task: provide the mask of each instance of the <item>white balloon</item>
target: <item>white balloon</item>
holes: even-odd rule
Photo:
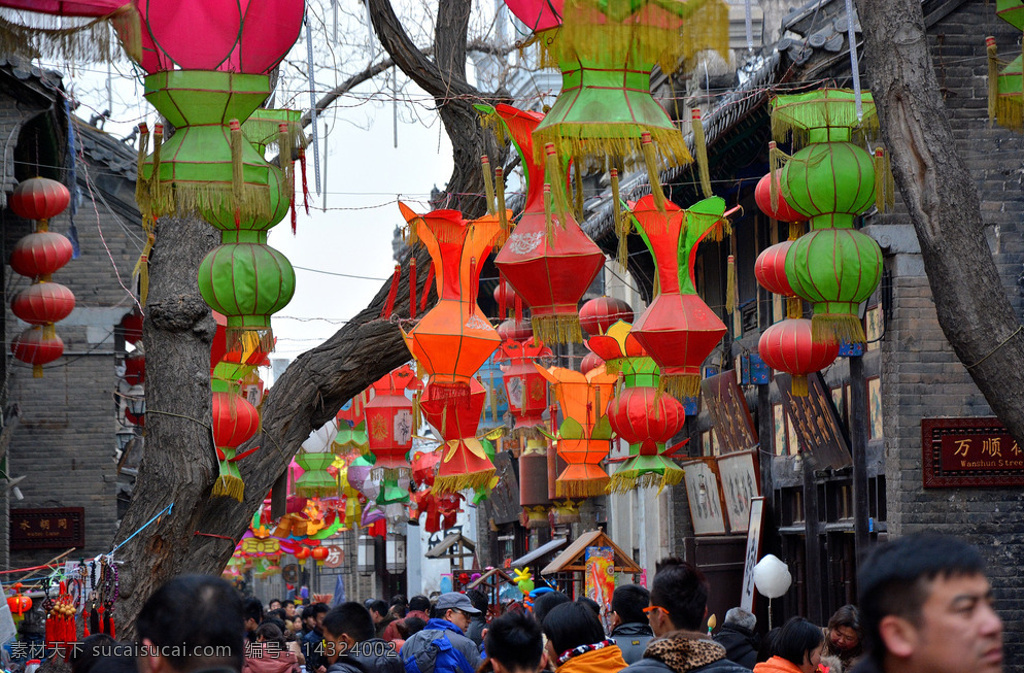
[[[759,593],[770,599],[778,598],[785,594],[791,586],[792,577],[787,565],[773,554],[767,554],[753,567],[753,581]]]

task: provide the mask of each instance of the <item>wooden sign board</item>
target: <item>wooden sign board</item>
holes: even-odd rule
[[[923,484],[925,488],[985,486],[999,487],[1024,485],[1024,450],[1019,446],[999,419],[992,417],[969,418],[922,418],[922,464]]]
[[[775,377],[775,381],[781,395],[783,406],[789,416],[792,427],[796,433],[801,450],[811,452],[817,462],[817,469],[829,468],[839,469],[852,463],[852,457],[831,397],[831,393],[824,385],[820,374],[814,372],[808,376],[808,395],[804,397],[794,396],[791,389],[792,378],[789,374],[779,373]]]
[[[85,542],[84,507],[70,507],[64,508],[10,509],[10,550],[84,548]]]
[[[519,483],[512,462],[511,454],[506,451],[498,451],[495,456],[494,463],[499,481],[488,497],[491,504],[491,515],[495,524],[499,525],[519,521],[522,512],[522,508],[519,503]]]
[[[719,375],[704,379],[701,383],[703,395],[713,422],[716,435],[723,454],[749,450],[757,445],[757,436],[754,424],[744,395],[736,380],[735,372],[728,371]]]

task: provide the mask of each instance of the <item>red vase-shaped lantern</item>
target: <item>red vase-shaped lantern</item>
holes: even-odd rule
[[[427,248],[434,263],[438,302],[404,338],[412,355],[429,375],[435,400],[443,394],[463,397],[468,394],[472,377],[499,345],[500,338],[477,304],[476,297],[481,267],[501,226],[495,216],[487,216],[471,222],[465,221],[457,210],[439,210],[420,216],[400,202],[400,207],[414,234]]]
[[[486,399],[486,389],[474,378],[470,378],[470,394],[452,398],[443,387],[436,387],[432,382],[427,385],[421,399],[421,407],[426,419],[442,437],[444,443],[438,450],[442,452],[442,459],[433,487],[435,494],[452,493],[468,488],[475,488],[486,485],[494,475],[496,469],[486,455],[483,445],[475,435]]]
[[[540,357],[551,356],[551,351],[541,343],[534,339],[525,343],[507,341],[501,345],[501,357],[509,362],[501,368],[510,411],[516,421],[512,434],[535,436],[539,434],[536,429],[544,423],[542,416],[548,407],[547,380],[533,367]]]
[[[494,108],[485,108],[501,119],[519,152],[526,172],[527,194],[523,214],[510,237],[495,258],[495,265],[529,307],[534,334],[545,343],[565,343],[582,341],[577,308],[579,301],[603,265],[605,256],[583,231],[569,212],[550,214],[551,228],[545,210],[544,187],[548,183],[556,203],[565,198],[566,184],[557,176],[548,176],[545,164],[538,161],[533,150],[532,134],[543,118],[539,113],[524,111],[505,105],[499,105]]]
[[[806,396],[808,392],[807,375],[831,365],[838,356],[840,344],[816,342],[812,339],[812,322],[808,319],[799,319],[788,319],[771,326],[759,338],[758,349],[761,358],[774,369],[792,374],[792,392],[794,396]]]
[[[373,469],[387,471],[381,478],[397,479],[399,469],[407,476],[411,468],[408,456],[415,431],[413,403],[405,394],[405,390],[418,390],[423,387],[413,368],[404,364],[383,377],[372,385],[374,396],[365,407],[369,448],[376,458]]]
[[[647,309],[633,325],[632,333],[661,369],[661,388],[678,397],[694,397],[699,391],[701,365],[727,331],[726,326],[696,293],[693,270],[698,245],[724,214],[725,204],[721,198],[713,197],[699,202],[689,209],[683,210],[671,202],[666,202],[666,212],[659,211],[651,195],[642,198],[632,210],[638,227],[654,258],[659,282],[659,291]]]

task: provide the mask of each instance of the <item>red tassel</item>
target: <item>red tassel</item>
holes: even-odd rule
[[[396,298],[401,275],[401,266],[396,264],[389,293],[383,310],[381,316],[384,319],[390,319],[392,314]]]
[[[112,614],[109,618],[109,634],[112,638],[116,640],[116,629],[114,620]]]
[[[417,312],[416,294],[417,286],[416,261],[413,257],[410,261],[409,271],[410,301],[410,318],[416,318]]]
[[[515,317],[516,323],[521,323],[525,320],[523,316],[524,310],[523,301],[521,297],[517,294],[515,298]]]
[[[306,214],[310,215],[309,197],[310,193],[308,188],[305,149],[300,147],[298,154],[301,172],[303,197],[303,202]]]
[[[55,628],[55,623],[56,619],[52,616],[48,616],[45,625],[45,643],[47,648],[52,648],[54,644]]]
[[[505,318],[506,308],[506,281],[503,275],[499,275],[498,312],[499,320],[503,320]]]
[[[99,633],[105,633],[105,627],[104,614],[105,610],[104,606],[100,605],[97,609],[99,616]]]
[[[90,634],[89,629],[89,612],[87,607],[83,609],[82,617],[83,621],[83,639],[89,637]]]
[[[293,200],[290,207],[290,211],[291,227],[294,236],[297,232],[297,214],[296,205],[294,199]]]
[[[427,279],[424,285],[424,291],[422,294],[420,308],[420,313],[425,312],[429,297],[430,290],[435,278],[435,271],[433,263],[433,261],[428,269]]]

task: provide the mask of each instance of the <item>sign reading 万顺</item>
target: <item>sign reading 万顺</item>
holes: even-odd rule
[[[922,419],[923,481],[925,487],[1007,486],[1024,485],[1024,450],[996,417],[944,418]]]
[[[10,509],[10,550],[16,550],[57,548],[62,549],[84,547],[85,541],[84,508],[80,507],[56,508]]]

